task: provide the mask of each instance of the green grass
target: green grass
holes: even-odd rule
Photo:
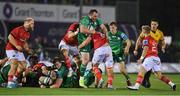
[[[178,87],[176,91],[172,91],[169,86],[157,79],[152,74],[150,81],[151,79],[151,88],[147,89],[141,86],[140,89],[141,90],[136,91],[128,90],[126,87],[126,85],[124,77],[123,78],[122,74],[116,74],[115,77],[114,83],[114,87],[118,89],[114,90],[105,89],[96,89],[92,87],[87,89],[79,88],[67,88],[51,89],[45,88],[47,89],[33,88],[18,88],[14,89],[0,88],[0,95],[82,95],[86,96],[87,95],[106,95],[110,96],[115,95],[127,95],[131,96],[133,95],[137,96],[148,95],[157,95],[155,96],[163,95],[167,95],[169,96],[180,95],[180,90]],[[167,76],[173,80],[177,85],[177,88],[180,84],[180,75],[178,74],[166,74],[166,76]],[[138,74],[130,74],[131,77],[133,82],[135,82],[136,76]]]

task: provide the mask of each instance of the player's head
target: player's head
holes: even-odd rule
[[[151,29],[152,31],[156,31],[158,27],[159,23],[157,19],[151,19]]]
[[[92,9],[89,11],[89,15],[91,19],[91,20],[96,21],[96,20],[98,17],[98,11],[96,9]]]
[[[151,29],[149,25],[144,25],[143,24],[142,29],[143,34],[145,34],[145,36],[149,34]]]
[[[62,62],[61,58],[57,57],[56,56],[53,60],[53,63],[56,67],[58,69],[61,67],[62,63]]]
[[[30,32],[34,31],[34,19],[30,17],[29,17],[25,19],[24,22],[24,26],[26,29],[26,31]]]
[[[39,60],[37,55],[33,55],[29,57],[29,62],[31,66],[33,66],[38,63]]]
[[[115,22],[111,22],[109,25],[110,31],[113,32],[117,30],[117,23]]]

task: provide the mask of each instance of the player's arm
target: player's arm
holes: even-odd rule
[[[138,51],[137,51],[143,39],[142,40],[143,36],[142,37],[143,33],[141,33],[136,42],[135,48],[134,51],[134,55],[137,55],[138,53]]]
[[[8,57],[5,58],[1,60],[0,61],[0,67],[1,67],[8,61]]]
[[[121,36],[121,38],[125,41],[126,45],[125,50],[124,48],[124,53],[126,56],[129,52],[129,49],[131,45],[131,42],[128,37],[125,33],[122,33]]]
[[[17,44],[16,40],[11,33],[10,35],[9,33],[8,39],[11,44],[15,47],[17,47],[15,48],[19,51],[22,51],[22,47]]]
[[[87,34],[94,34],[95,33],[95,29],[91,30],[90,30],[85,26],[81,24],[80,25],[80,32]]]
[[[71,31],[68,31],[68,38],[71,38],[77,35],[79,31],[79,30],[78,28],[75,32]]]
[[[101,24],[100,27],[102,30],[105,35],[106,33],[106,37],[108,37],[108,31],[105,25],[103,24]]]
[[[87,34],[94,34],[95,33],[95,29],[93,29],[89,30],[88,27],[89,21],[85,18],[83,18],[80,22],[80,32]]]
[[[33,54],[33,52],[29,47],[29,45],[27,41],[25,41],[24,46],[25,51],[29,54]]]
[[[147,53],[148,47],[149,49],[149,41],[147,40],[143,40],[143,50],[140,58],[137,62],[139,63],[137,64],[141,64]]]
[[[161,48],[162,52],[165,53],[166,44],[165,41],[163,33],[161,33],[161,37],[160,42],[162,47]]]
[[[148,46],[144,46],[142,54],[139,60],[138,59],[138,64],[141,64],[147,53],[147,51],[149,47]]]
[[[59,88],[61,85],[63,81],[63,79],[57,78],[54,84],[49,87],[52,88]]]
[[[131,46],[131,42],[129,39],[125,40],[126,44],[126,46],[124,52],[126,54],[130,53],[129,52],[129,50]]]
[[[79,28],[75,27],[77,26],[77,23],[73,23],[69,26],[68,30],[67,34],[68,32],[68,38],[71,38],[77,35],[79,31]],[[74,33],[74,31],[75,31],[75,32]]]
[[[84,47],[90,43],[92,39],[93,38],[89,35],[86,40],[83,41],[78,47],[78,49],[80,49]]]

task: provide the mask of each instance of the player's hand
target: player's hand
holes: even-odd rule
[[[126,47],[124,50],[124,54],[127,55],[129,54],[129,48]]]
[[[136,63],[141,64],[142,63],[143,59],[140,59],[136,61],[138,62]]]
[[[22,50],[23,50],[21,46],[17,45],[16,48],[18,51],[22,52]]]
[[[27,53],[30,55],[33,55],[33,51],[34,50],[30,49],[28,51],[27,49]]]
[[[138,52],[139,51],[135,50],[133,51],[134,55],[138,55]]]
[[[161,50],[164,54],[165,52],[165,48],[162,48]]]
[[[95,34],[96,31],[94,30],[90,30],[91,35],[92,34]]]

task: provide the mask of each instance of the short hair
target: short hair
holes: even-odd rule
[[[34,19],[30,17],[26,17],[28,18],[25,18],[24,22],[27,22],[34,21]]]
[[[89,11],[89,15],[92,15],[95,11],[95,13],[99,13],[98,12],[96,9],[92,9]]]
[[[153,18],[152,17],[151,22],[155,22],[159,23],[159,20],[155,18]]]
[[[63,61],[59,58],[61,57],[54,57],[53,61],[52,61],[54,65],[56,62],[60,62]]]
[[[150,32],[151,29],[149,25],[143,25],[142,28],[143,29],[149,32]]]
[[[109,24],[111,26],[113,25],[117,26],[117,23],[114,21]]]

